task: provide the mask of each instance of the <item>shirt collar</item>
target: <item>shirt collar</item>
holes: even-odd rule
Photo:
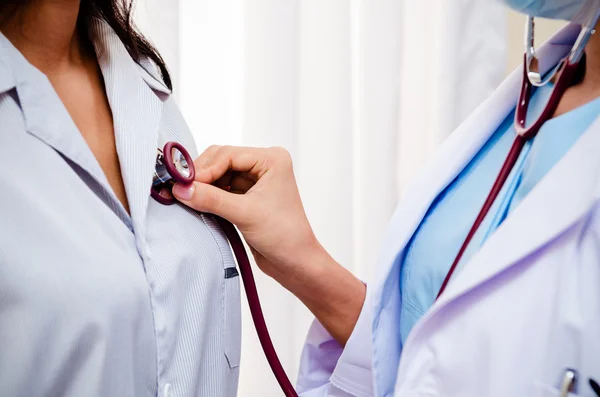
[[[171,92],[165,85],[161,77],[157,66],[150,59],[144,58],[137,63],[132,59],[122,41],[106,21],[98,19],[94,19],[90,25],[90,36],[94,46],[100,66],[103,70],[103,74],[106,74],[104,68],[105,66],[113,68],[127,69],[127,72],[134,73],[140,76],[152,90],[156,93],[164,100]],[[109,61],[104,65],[103,60]]]
[[[161,97],[165,95],[169,95],[172,93],[164,83],[156,65],[150,60],[144,57],[137,65],[137,67],[141,76],[151,89],[158,93],[162,94]]]
[[[94,45],[98,61],[104,80],[106,92],[113,115],[116,145],[131,211],[132,223],[136,232],[136,238],[142,238],[156,154],[163,102],[169,97],[170,91],[162,84],[157,70],[150,61],[144,61],[141,66],[133,60],[119,38],[106,22],[94,19],[90,27],[90,37]],[[26,132],[39,139],[86,172],[111,194],[112,190],[99,164],[45,75],[27,61],[5,36],[0,33],[0,93],[14,89],[23,117]]]
[[[14,76],[12,72],[0,57],[0,94],[1,94],[15,87]]]
[[[115,131],[115,143],[121,166],[123,179],[129,203],[136,238],[143,239],[149,198],[156,158],[156,153],[162,116],[163,103],[169,96],[170,92],[162,83],[155,65],[150,60],[144,60],[139,64],[134,62],[118,36],[105,21],[94,20],[90,26],[90,36],[93,41],[99,65],[102,71],[107,97],[111,107]]]
[[[20,76],[17,75],[17,71],[21,70],[24,74],[31,66],[0,30],[0,94],[15,88]]]

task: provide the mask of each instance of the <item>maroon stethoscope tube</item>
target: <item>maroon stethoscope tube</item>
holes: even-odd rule
[[[277,355],[265,322],[250,262],[242,240],[235,227],[228,221],[220,217],[213,215],[219,224],[228,239],[237,262],[249,305],[250,311],[261,346],[274,375],[286,397],[299,397],[285,372]],[[158,153],[154,178],[151,192],[151,196],[162,204],[170,205],[178,201],[170,193],[173,183],[190,184],[194,181],[195,173],[193,160],[185,148],[177,142],[168,142],[163,150]]]
[[[215,217],[228,239],[238,263],[239,270],[242,278],[252,317],[262,348],[273,373],[286,397],[297,397],[297,394],[282,366],[272,343],[265,321],[249,259],[241,238],[236,229],[230,222],[220,217]]]
[[[579,63],[570,63],[566,58],[561,61],[560,74],[546,106],[536,121],[530,126],[526,128],[526,118],[532,89],[532,85],[527,76],[527,59],[525,59],[523,80],[519,100],[515,113],[515,128],[517,135],[496,179],[483,205],[466,237],[443,282],[436,298],[437,301],[445,290],[465,251],[496,199],[517,161],[526,142],[536,136],[543,124],[553,116],[562,97],[566,90],[574,81],[579,69]]]

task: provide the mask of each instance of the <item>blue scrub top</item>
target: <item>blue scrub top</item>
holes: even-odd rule
[[[446,275],[487,196],[516,136],[513,111],[505,120],[478,153],[450,185],[436,198],[408,245],[402,260],[400,283],[402,302],[400,321],[402,346],[415,324],[432,305]],[[546,122],[534,139],[527,143],[507,181],[487,216],[467,248],[453,277],[457,275],[461,268],[479,249],[490,235],[519,204],[545,175],[562,157],[597,117],[600,112],[600,98],[567,113]],[[541,113],[553,89],[550,84],[537,90],[531,99],[528,120],[534,120]]]

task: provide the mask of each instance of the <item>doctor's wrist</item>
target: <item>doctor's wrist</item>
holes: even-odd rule
[[[319,247],[314,247],[303,255],[304,263],[295,266],[295,270],[291,273],[274,277],[279,283],[295,295],[313,314],[324,327],[342,346],[346,343],[352,332],[362,309],[366,294],[366,286],[349,271],[333,259],[319,244]]]

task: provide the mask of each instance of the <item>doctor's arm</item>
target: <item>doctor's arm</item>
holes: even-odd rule
[[[315,316],[316,320],[309,333],[303,354],[299,382],[299,392],[306,390],[305,396],[323,396],[370,395],[359,390],[346,394],[332,390],[329,379],[337,373],[357,384],[359,389],[370,388],[371,377],[370,372],[370,304],[365,304],[366,286],[351,273],[332,258],[317,240],[307,219],[296,184],[291,157],[284,148],[248,148],[224,146],[212,146],[196,159],[196,182],[188,187],[176,185],[172,191],[180,201],[194,209],[223,217],[236,225],[250,246],[258,267],[299,298]],[[344,362],[359,369],[337,370]]]

